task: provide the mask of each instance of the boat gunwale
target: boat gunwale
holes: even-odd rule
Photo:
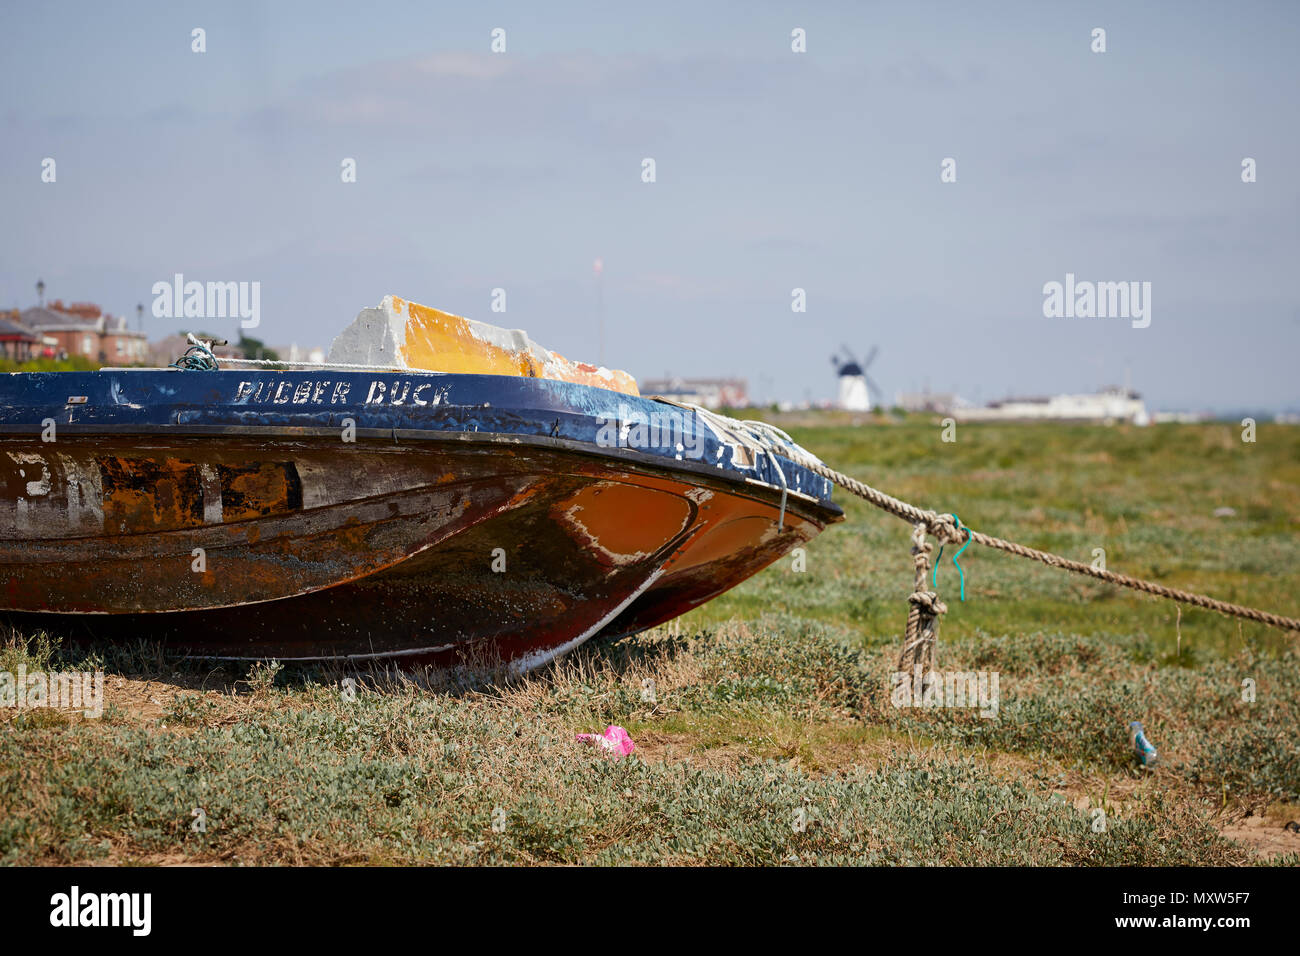
[[[381,423],[400,406],[352,402],[328,408],[329,419],[323,423],[316,405],[309,425],[289,423],[308,416],[280,403],[265,409],[272,420],[262,424],[230,424],[254,408],[245,401],[195,402],[193,398],[151,402],[143,397],[134,404],[122,401],[115,390],[123,371],[102,369],[82,372],[14,372],[40,382],[41,392],[60,381],[105,389],[114,401],[90,406],[98,409],[152,411],[152,421],[128,414],[117,420],[76,422],[72,415],[86,405],[32,401],[25,384],[10,379],[0,395],[0,435],[42,434],[45,422],[39,415],[53,417],[60,434],[181,435],[265,435],[271,437],[338,436],[337,415],[360,418],[376,413],[380,423],[353,426],[357,436],[424,441],[472,441],[485,437],[497,444],[525,444],[571,450],[596,457],[638,461],[672,471],[723,478],[730,485],[748,484],[807,500],[838,521],[844,512],[832,499],[830,482],[780,450],[752,449],[776,466],[759,469],[757,461],[747,466],[677,456],[668,446],[644,450],[620,444],[603,445],[587,437],[563,437],[550,431],[553,416],[566,417],[582,430],[584,421],[600,420],[594,409],[609,400],[652,416],[654,407],[673,408],[701,434],[721,447],[734,445],[703,418],[698,410],[652,396],[632,395],[588,384],[523,376],[417,370],[337,370],[350,381],[394,374],[448,386],[463,384],[471,394],[415,407],[436,415],[486,413],[507,415],[540,431],[517,430],[501,420],[479,423],[467,417],[458,427],[427,429]],[[221,369],[205,372],[188,371],[182,378],[187,386],[281,378],[296,382],[307,380],[320,369]],[[146,386],[177,377],[141,367]],[[824,492],[801,490],[795,476],[808,480],[810,488],[824,487]],[[218,418],[215,424],[203,424],[203,417]],[[11,414],[26,409],[32,417]],[[777,472],[758,477],[753,472]],[[775,465],[777,456],[788,466]]]
[[[686,460],[678,460],[629,448],[595,446],[582,440],[536,435],[498,432],[356,427],[355,433],[358,438],[387,439],[396,442],[403,438],[424,443],[447,441],[488,445],[514,444],[571,452],[597,461],[615,459],[650,468],[698,475],[729,486],[752,487],[779,494],[784,490],[788,496],[823,514],[828,525],[843,520],[844,510],[831,499],[824,500],[793,488],[783,488],[725,467],[718,467]],[[269,438],[338,438],[338,428],[326,426],[155,424],[145,423],[113,425],[67,423],[59,425],[59,433],[69,435],[154,436],[169,435],[204,438],[233,437]],[[40,435],[42,427],[38,425],[0,425],[0,437]],[[817,477],[797,462],[787,458],[786,463]]]

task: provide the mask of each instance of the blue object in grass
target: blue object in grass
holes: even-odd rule
[[[1137,758],[1140,764],[1147,767],[1155,765],[1158,759],[1158,751],[1145,735],[1143,727],[1140,721],[1132,721],[1129,726],[1130,730],[1130,738]]]

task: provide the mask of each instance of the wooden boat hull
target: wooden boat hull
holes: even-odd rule
[[[668,457],[681,442],[652,448],[602,448],[576,423],[594,417],[571,401],[602,389],[536,382],[553,399],[558,388],[567,394],[570,436],[535,393],[511,407],[510,389],[492,391],[497,401],[448,406],[399,421],[442,428],[376,428],[394,421],[393,406],[351,409],[362,425],[351,441],[341,440],[341,410],[289,425],[273,409],[256,422],[212,399],[198,413],[174,403],[130,421],[105,423],[83,409],[56,412],[67,418],[51,443],[34,440],[33,408],[0,424],[0,615],[16,626],[109,640],[147,639],[203,656],[261,659],[394,659],[411,663],[503,662],[525,671],[597,634],[628,634],[672,618],[732,587],[820,532],[840,515],[828,499],[782,489],[730,467]],[[214,384],[223,373],[176,373],[171,382]],[[449,376],[451,387],[493,376]],[[226,394],[245,395],[248,386],[230,382]]]

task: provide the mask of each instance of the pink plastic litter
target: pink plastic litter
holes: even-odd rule
[[[621,756],[630,755],[635,749],[635,745],[627,731],[622,726],[608,725],[603,735],[580,733],[575,736],[576,740],[592,744],[615,756]]]

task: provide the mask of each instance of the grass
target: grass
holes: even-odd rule
[[[967,602],[957,601],[955,568],[942,568],[938,586],[951,608],[940,629],[939,667],[1000,673],[999,718],[987,721],[968,709],[892,707],[889,686],[911,578],[907,526],[849,499],[848,520],[811,543],[804,574],[783,562],[681,620],[620,642],[586,647],[526,679],[502,684],[480,674],[366,673],[261,664],[240,672],[174,661],[149,645],[65,649],[42,635],[12,634],[0,643],[0,670],[104,668],[107,710],[99,721],[48,710],[0,711],[0,862],[15,863],[885,864],[1218,865],[1300,862],[1300,838],[1281,828],[1300,815],[1300,695],[1295,637],[1169,605],[994,553],[966,552]],[[1223,425],[1138,429],[960,426],[956,444],[940,443],[938,426],[916,421],[893,427],[804,429],[795,437],[836,466],[912,502],[957,512],[969,526],[1087,560],[1101,546],[1112,568],[1294,615],[1300,526],[1300,429],[1263,425],[1253,446]],[[616,762],[572,738],[614,722],[628,728],[639,750]],[[1153,772],[1135,766],[1125,727],[1140,718],[1162,754]]]
[[[63,359],[47,358],[37,358],[22,362],[7,358],[0,358],[0,373],[17,372],[51,372],[74,371],[90,371],[99,369],[103,363],[94,361],[84,356],[74,355]]]

